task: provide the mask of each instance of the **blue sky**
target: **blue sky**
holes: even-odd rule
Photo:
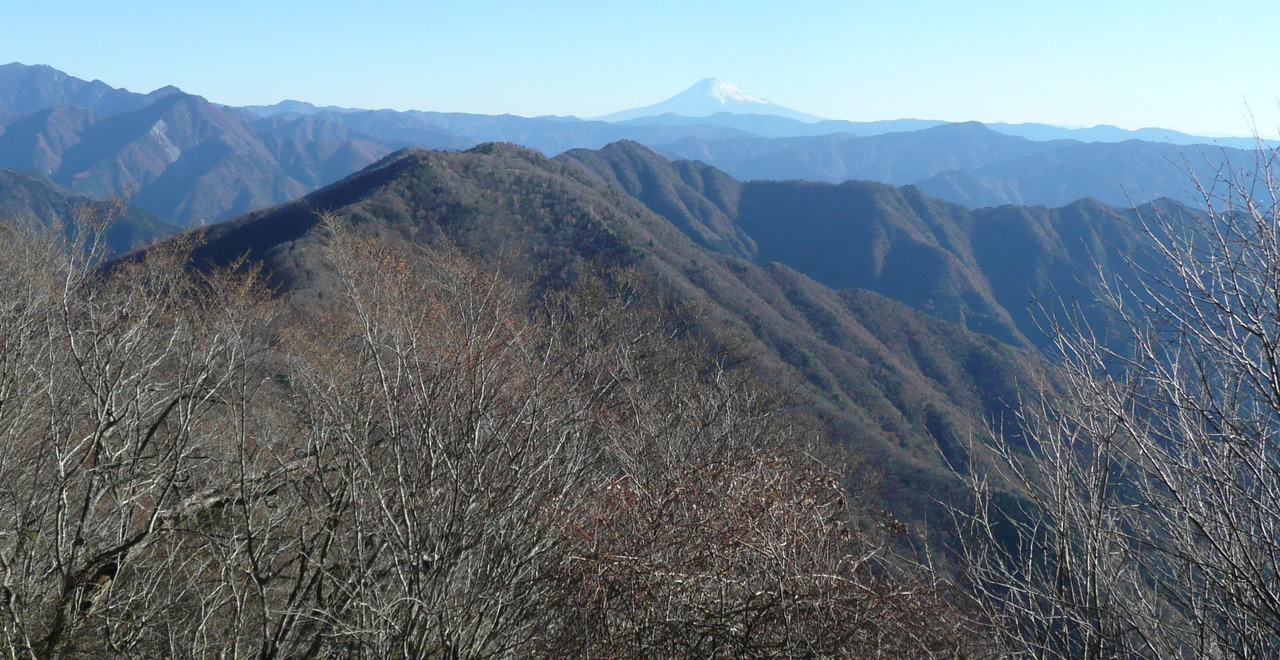
[[[11,3],[0,28],[0,62],[46,63],[75,76],[144,92],[169,83],[226,105],[267,104],[288,98],[355,107],[590,117],[665,100],[703,77],[719,77],[773,102],[824,117],[861,121],[909,117],[935,119],[1164,127],[1204,135],[1248,135],[1251,115],[1260,134],[1275,138],[1280,120],[1280,49],[1273,32],[1280,23],[1280,3],[1275,0],[1149,1],[924,0],[757,2],[647,0],[643,2],[454,0],[372,1],[362,9],[349,0],[228,0],[183,3],[135,0],[45,0]]]

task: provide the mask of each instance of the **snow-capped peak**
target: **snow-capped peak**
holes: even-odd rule
[[[708,78],[698,83],[695,88],[706,87],[706,96],[722,103],[747,103],[770,104],[767,100],[750,94],[738,87],[728,82],[718,78]]]
[[[751,94],[728,82],[718,78],[705,78],[670,99],[653,105],[615,113],[598,118],[607,121],[622,121],[642,117],[672,114],[690,117],[707,117],[720,113],[747,114],[781,116],[807,122],[816,121],[820,118],[783,107]]]

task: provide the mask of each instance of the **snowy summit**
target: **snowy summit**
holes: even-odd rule
[[[767,100],[750,94],[738,87],[728,82],[718,78],[708,78],[700,81],[684,93],[700,92],[702,88],[706,88],[705,95],[723,104],[742,103],[772,105]]]
[[[718,78],[706,78],[667,100],[653,105],[617,112],[597,119],[614,122],[667,114],[674,114],[689,117],[706,117],[719,113],[747,114],[780,116],[807,122],[820,122],[820,118],[777,105],[747,92],[732,84]]]

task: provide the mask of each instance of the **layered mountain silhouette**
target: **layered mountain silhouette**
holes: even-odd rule
[[[659,146],[659,150],[684,158],[697,159],[717,167],[740,179],[796,179],[837,182],[853,179],[871,180],[900,185],[912,183],[939,173],[955,170],[969,170],[991,164],[1053,151],[1063,145],[1051,142],[1037,142],[999,134],[975,122],[960,124],[946,124],[917,131],[891,133],[868,137],[840,134],[813,137],[764,139],[756,138],[710,141],[691,140]]]
[[[632,195],[705,246],[759,263],[781,262],[834,289],[864,288],[903,302],[920,311],[1018,346],[1043,345],[1047,340],[1039,325],[1045,320],[1038,307],[1060,300],[1088,303],[1098,282],[1098,267],[1122,277],[1130,261],[1143,255],[1142,216],[1196,212],[1169,202],[1146,208],[1113,208],[1093,198],[1058,208],[1006,206],[976,210],[930,197],[914,186],[899,187],[862,180],[837,184],[797,181],[737,181],[715,168],[693,161],[669,161],[638,143],[617,143],[598,151],[574,150],[557,158],[585,168]]]
[[[797,179],[832,182],[860,179],[901,185],[914,184],[939,198],[973,207],[1013,204],[1060,206],[1089,196],[1119,207],[1167,198],[1198,207],[1205,202],[1194,181],[1212,182],[1221,171],[1238,170],[1255,162],[1258,152],[1218,146],[1180,146],[1139,141],[1119,143],[1085,143],[1067,140],[1040,142],[998,133],[977,122],[939,125],[922,130],[863,137],[845,134],[792,138],[743,137],[713,140],[692,139],[652,146],[671,157],[696,159],[718,167],[738,179]]]
[[[775,115],[739,114],[721,111],[707,116],[689,116],[671,113],[638,117],[621,121],[625,124],[639,126],[671,126],[697,124],[738,129],[765,138],[788,137],[808,137],[843,133],[864,137],[900,132],[916,131],[956,122],[919,119],[901,119],[870,121],[824,120],[818,121],[802,121]],[[1175,145],[1217,145],[1249,150],[1256,147],[1259,141],[1248,137],[1206,137],[1160,128],[1125,129],[1104,125],[1082,128],[1069,128],[1037,123],[1014,124],[997,122],[984,124],[989,128],[1004,135],[1039,141],[1067,140],[1090,143],[1096,142],[1115,143],[1136,140]]]
[[[779,138],[818,136],[840,134],[863,136],[881,135],[887,133],[915,131],[951,123],[937,120],[901,119],[866,122],[856,122],[837,120],[802,121],[778,115],[756,114],[740,114],[724,111],[704,116],[689,116],[673,113],[639,117],[618,122],[631,126],[677,126],[700,125],[735,129],[756,137]]]
[[[1257,152],[1240,149],[1135,141],[1116,143],[1029,139],[1002,133],[977,123],[950,124],[921,120],[860,123],[831,121],[806,122],[780,114],[738,114],[745,111],[782,111],[715,78],[703,81],[678,97],[711,114],[696,117],[667,111],[695,112],[693,107],[650,107],[657,115],[617,122],[587,121],[571,117],[533,117],[319,107],[299,101],[242,109],[222,107],[169,86],[145,95],[112,88],[99,81],[86,82],[47,67],[16,64],[0,66],[0,167],[33,171],[74,192],[87,195],[132,194],[135,205],[168,221],[189,225],[208,223],[287,201],[350,174],[399,148],[465,149],[490,141],[514,142],[553,155],[580,148],[597,149],[622,139],[646,144],[668,157],[701,160],[740,180],[876,181],[898,185],[915,184],[932,196],[975,208],[1007,204],[1061,206],[1088,197],[1113,205],[1142,204],[1165,196],[1190,205],[1204,204],[1193,178],[1211,183],[1219,172],[1253,163]],[[1049,138],[1063,133],[1044,127],[1021,125],[1001,129]],[[1099,128],[1090,134],[1114,138],[1121,134]]]
[[[1260,151],[1200,145],[1180,146],[1152,142],[1130,141],[1118,144],[1067,142],[1058,148],[1018,158],[989,162],[972,168],[943,171],[917,182],[920,188],[932,195],[972,207],[1014,204],[1064,205],[1081,198],[1081,191],[1098,191],[1089,195],[1114,206],[1127,206],[1167,198],[1192,206],[1204,207],[1205,193],[1222,194],[1221,188],[1213,190],[1224,173],[1252,171],[1259,162]]]
[[[448,113],[375,111],[327,111],[312,115],[371,136],[387,147],[465,148],[487,141],[514,142],[553,155],[575,148],[597,149],[623,139],[643,143],[670,157],[699,160],[717,167],[739,179],[797,179],[834,182],[863,179],[899,185],[916,184],[939,198],[973,207],[1013,204],[1058,206],[1091,196],[1112,205],[1140,204],[1166,197],[1191,205],[1204,204],[1192,177],[1208,181],[1225,167],[1233,167],[1255,158],[1254,151],[1216,146],[1185,146],[1137,141],[1113,143],[1064,140],[1040,141],[1003,134],[976,122],[945,124],[908,120],[881,123],[874,134],[824,133],[798,137],[761,137],[759,133],[772,134],[774,122],[791,120],[761,115],[718,114],[711,118],[690,118],[674,115],[619,123],[587,122],[570,118],[529,118]]]

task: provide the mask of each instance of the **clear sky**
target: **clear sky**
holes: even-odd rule
[[[188,0],[18,0],[7,5],[0,31],[0,63],[48,64],[72,75],[142,92],[168,84],[231,105],[270,104],[287,98],[352,107],[591,117],[664,100],[704,77],[720,77],[759,97],[817,116],[860,121],[900,118],[1051,123],[1074,126],[1163,127],[1201,135],[1247,135],[1252,119],[1262,135],[1275,138],[1280,119],[1280,0],[1070,0],[852,0],[730,1],[426,0]]]

